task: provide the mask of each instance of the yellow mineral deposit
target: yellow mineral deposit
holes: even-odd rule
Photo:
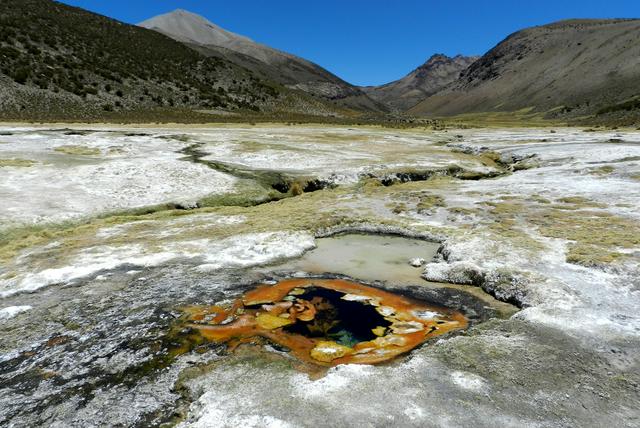
[[[289,279],[272,286],[263,285],[247,293],[227,309],[219,306],[185,308],[187,323],[208,340],[218,343],[227,343],[232,348],[253,338],[261,337],[287,348],[300,360],[318,365],[331,366],[348,363],[367,364],[381,363],[409,351],[427,340],[450,331],[466,328],[468,321],[461,313],[444,308],[433,306],[375,288],[349,281],[336,279]]]

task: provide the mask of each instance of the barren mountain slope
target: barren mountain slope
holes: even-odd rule
[[[342,106],[375,111],[385,110],[383,106],[370,99],[358,88],[344,81],[318,65],[299,57],[256,42],[246,37],[227,31],[196,14],[180,9],[170,13],[154,17],[139,24],[142,27],[158,31],[184,43],[199,47],[199,51],[209,56],[222,57],[279,83],[294,89],[300,89],[311,94],[331,100]]]
[[[640,20],[570,20],[524,30],[510,36],[469,67],[458,79],[444,90],[423,101],[410,111],[415,114],[431,116],[442,116],[473,112],[510,111],[533,107],[539,111],[555,110],[551,114],[576,116],[594,113],[623,102],[640,94]]]
[[[177,109],[188,111],[192,109],[268,109],[278,105],[290,91],[255,75],[250,71],[222,58],[207,57],[170,38],[153,31],[122,23],[84,10],[48,0],[3,0],[0,4],[0,115],[6,118],[96,118],[128,111],[149,111]],[[311,99],[309,104],[320,104]]]
[[[461,72],[470,66],[479,57],[467,57],[460,55],[452,58],[442,54],[435,54],[422,65],[403,78],[380,86],[369,86],[360,88],[370,97],[396,110],[405,111],[431,95],[436,93],[459,77]]]

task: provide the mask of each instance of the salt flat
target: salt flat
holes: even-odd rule
[[[6,161],[18,159],[32,162],[31,166],[4,166],[0,178],[0,196],[5,202],[0,209],[1,227],[11,224],[34,224],[77,219],[107,212],[170,202],[189,204],[201,196],[232,191],[234,178],[202,166],[180,161],[181,155],[177,153],[183,144],[178,141],[171,141],[141,134],[127,136],[127,132],[76,132],[68,130],[47,130],[19,129],[1,137],[0,158]]]
[[[108,418],[114,423],[144,425],[169,421],[185,426],[259,426],[313,426],[331,421],[333,425],[470,426],[636,426],[640,420],[640,374],[637,350],[640,340],[640,131],[585,132],[581,129],[450,129],[445,131],[301,126],[237,126],[214,128],[101,128],[92,133],[36,128],[0,128],[0,224],[4,237],[0,242],[0,380],[0,424],[86,426]],[[183,306],[229,301],[257,282],[305,272],[284,272],[282,265],[299,269],[295,259],[314,248],[319,238],[339,232],[366,232],[426,238],[441,243],[439,254],[418,270],[426,281],[417,279],[410,291],[417,294],[473,290],[519,306],[518,312],[473,325],[465,334],[446,336],[384,366],[338,366],[317,380],[298,370],[296,362],[280,350],[226,352],[216,345],[171,355],[169,334]],[[248,180],[246,171],[275,172],[293,181],[322,179],[322,187],[305,193],[265,189],[259,174]],[[253,184],[269,195],[268,203],[240,196],[253,193]],[[184,154],[187,147],[202,152],[197,160]],[[395,290],[404,288],[387,280],[377,285]],[[15,159],[30,161],[17,167]],[[384,263],[385,248],[377,256]]]

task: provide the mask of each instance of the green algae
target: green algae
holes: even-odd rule
[[[364,202],[361,210],[342,207],[342,201],[361,195],[377,199],[396,198],[411,192],[438,189],[455,189],[455,180],[450,177],[435,177],[427,182],[408,182],[389,187],[382,186],[378,180],[370,179],[353,185],[301,194],[295,197],[282,199],[283,195],[266,188],[257,188],[250,179],[238,194],[216,195],[198,200],[198,207],[194,209],[185,209],[174,204],[163,204],[118,212],[107,213],[98,217],[53,224],[20,227],[7,230],[0,237],[0,262],[7,263],[26,249],[43,246],[54,241],[60,245],[52,252],[60,253],[58,261],[72,257],[75,251],[97,245],[125,245],[140,242],[146,246],[154,246],[153,233],[163,229],[162,223],[179,217],[192,216],[197,224],[199,214],[217,214],[223,216],[242,216],[246,218],[245,222],[232,225],[213,225],[208,229],[186,227],[178,238],[184,240],[202,238],[203,234],[212,239],[224,238],[243,233],[254,233],[279,230],[304,231],[315,232],[332,228],[373,224],[392,227],[408,227],[404,218],[390,219],[373,212]],[[102,229],[126,224],[131,224],[124,232],[108,238],[97,238],[96,234]],[[412,228],[418,232],[439,234],[443,230],[427,225]],[[431,202],[439,203],[437,197]]]
[[[622,163],[629,162],[640,161],[640,156],[628,156],[626,157],[610,161],[610,163]]]
[[[602,166],[597,168],[592,168],[588,170],[589,174],[595,175],[599,175],[603,176],[605,175],[609,175],[615,172],[615,168],[613,166],[607,165],[606,166]]]
[[[61,153],[70,155],[91,156],[99,155],[102,152],[97,148],[92,148],[84,146],[76,145],[66,145],[60,146],[55,148],[54,151]]]
[[[251,180],[239,180],[235,193],[221,194],[214,194],[197,200],[196,206],[191,209],[172,203],[161,204],[105,213],[93,218],[87,218],[62,222],[54,224],[45,224],[15,227],[4,231],[0,236],[0,262],[6,262],[15,257],[22,251],[31,247],[40,246],[53,241],[63,240],[62,246],[68,249],[80,248],[83,242],[87,245],[99,244],[100,242],[91,238],[99,229],[124,224],[151,221],[167,221],[179,217],[200,214],[204,214],[212,212],[211,208],[222,206],[250,207],[278,199],[286,196],[272,189],[257,185]],[[134,231],[137,227],[132,227],[131,232],[125,235],[123,239],[135,239]]]
[[[567,262],[588,266],[606,265],[626,260],[629,256],[618,251],[619,248],[630,249],[640,246],[640,225],[629,219],[603,212],[595,211],[579,211],[563,212],[556,210],[550,210],[545,212],[529,215],[529,221],[537,226],[540,233],[545,236],[573,241],[568,247]]]
[[[418,213],[427,213],[433,210],[434,208],[445,207],[446,205],[443,197],[438,195],[432,194],[427,191],[410,191],[405,188],[403,193],[401,194],[396,193],[393,201],[387,203],[386,207],[396,214],[400,214],[409,211],[408,203],[415,204],[415,208]],[[398,202],[399,199],[403,202]]]
[[[405,203],[388,203],[386,206],[391,209],[391,211],[395,214],[400,214],[405,212],[409,209]]]
[[[127,151],[122,147],[110,147],[107,152],[107,155],[122,155],[127,153]]]
[[[287,196],[265,185],[261,185],[253,180],[247,179],[239,179],[236,183],[233,193],[215,194],[200,198],[197,202],[198,207],[234,206],[248,207],[283,198]]]
[[[435,208],[444,207],[446,206],[444,198],[441,196],[433,194],[425,194],[419,196],[419,201],[416,207],[418,212],[422,212],[429,211]]]
[[[446,207],[444,195],[455,192],[461,184],[460,179],[479,179],[507,173],[498,152],[485,152],[480,155],[456,153],[454,157],[492,168],[490,172],[469,171],[457,165],[433,170],[412,169],[396,173],[423,175],[424,181],[400,181],[385,186],[381,177],[367,177],[355,184],[304,193],[310,179],[285,177],[277,172],[234,170],[233,175],[240,175],[237,193],[208,196],[197,201],[197,206],[187,207],[166,204],[107,214],[96,218],[57,225],[15,229],[0,239],[0,261],[9,261],[28,248],[58,241],[60,246],[51,252],[61,253],[54,260],[62,261],[85,248],[97,245],[128,245],[139,243],[149,250],[161,249],[163,242],[160,232],[176,218],[189,216],[188,224],[180,226],[175,240],[222,239],[239,234],[275,231],[305,231],[316,233],[329,229],[373,225],[403,228],[441,236],[445,234],[452,237],[467,233],[480,225],[490,232],[489,239],[536,253],[546,250],[546,244],[539,237],[558,237],[573,241],[569,246],[568,261],[583,264],[596,263],[586,257],[595,247],[602,256],[597,260],[607,263],[614,263],[626,257],[615,250],[617,244],[594,242],[587,237],[557,230],[543,221],[546,212],[575,219],[585,209],[607,207],[581,197],[565,197],[552,202],[538,195],[528,198],[511,195],[498,196],[499,201],[482,203],[476,208]],[[383,202],[393,214],[400,214],[413,210],[424,214],[442,207],[452,214],[479,217],[478,225],[465,224],[454,227],[418,225],[408,216],[392,215],[371,200]],[[208,223],[200,214],[215,214],[221,216],[242,216],[244,221],[232,224]],[[193,160],[217,169],[221,166],[202,159],[198,144],[186,147],[183,152]],[[97,234],[106,228],[127,224],[127,227],[110,236],[98,238]],[[265,146],[255,142],[240,142],[246,148],[256,150]],[[466,192],[470,197],[487,198],[491,193]],[[273,188],[280,183],[282,188]]]
[[[601,247],[595,245],[575,244],[569,245],[569,250],[566,257],[567,262],[587,266],[598,266],[611,264],[625,260],[627,256],[622,253],[614,251],[605,251],[603,252]]]
[[[378,178],[369,178],[352,185],[306,193],[291,187],[286,195],[265,186],[256,186],[256,181],[249,179],[241,180],[240,191],[233,194],[212,196],[199,200],[195,210],[167,204],[109,214],[96,218],[60,224],[20,228],[8,231],[0,240],[0,261],[8,262],[27,248],[44,245],[54,241],[59,242],[57,261],[61,261],[84,248],[97,245],[127,245],[139,243],[150,249],[160,248],[163,239],[155,236],[174,219],[189,216],[189,223],[181,227],[177,240],[201,239],[204,235],[210,239],[223,239],[234,235],[282,230],[317,232],[334,228],[354,227],[365,224],[413,229],[417,232],[455,236],[469,230],[469,224],[453,227],[416,226],[410,217],[390,216],[367,202],[371,200],[387,201],[387,207],[396,214],[407,212],[413,205],[419,213],[446,207],[443,195],[456,191],[460,182],[451,176],[434,176],[428,180],[400,183],[390,186],[383,186]],[[497,202],[482,203],[476,208],[453,207],[447,209],[451,214],[472,215],[487,218],[480,222],[491,234],[492,239],[534,252],[544,251],[546,246],[532,231],[546,237],[555,237],[571,240],[567,260],[573,263],[585,264],[617,262],[625,257],[617,252],[616,247],[630,248],[631,242],[626,242],[623,235],[636,233],[629,224],[619,224],[623,230],[605,241],[607,221],[601,220],[586,224],[581,214],[586,208],[601,208],[601,204],[579,197],[559,198],[554,204],[538,195],[527,199],[511,195],[502,195]],[[244,221],[232,224],[207,224],[206,218],[199,219],[200,214],[215,214],[221,216],[242,216]],[[565,225],[573,221],[582,227],[595,227],[593,235],[601,236],[599,240],[587,233],[580,236]],[[96,236],[102,229],[125,224],[129,225],[112,236],[100,238]],[[586,257],[589,253],[602,255],[595,261]]]
[[[480,213],[481,211],[477,209],[472,208],[460,207],[451,207],[447,209],[449,213],[467,216],[476,215]]]
[[[190,217],[197,221],[198,214],[219,213],[223,215],[236,215],[245,213],[248,208],[240,207],[225,207],[221,208],[207,207],[194,210],[164,209],[147,208],[83,221],[56,224],[25,227],[9,230],[0,239],[0,260],[7,261],[15,257],[23,250],[31,247],[43,245],[53,241],[61,242],[58,251],[62,249],[67,252],[92,246],[97,244],[112,245],[129,244],[140,241],[150,245],[154,242],[153,235],[148,235],[167,222],[180,217]],[[246,231],[246,227],[228,229],[219,225],[212,225],[210,230],[206,230],[207,236],[215,238],[222,238]],[[266,229],[269,222],[274,226],[273,230],[282,230],[275,226],[277,220],[274,216],[266,215],[258,221],[252,221],[250,225],[255,226],[262,231]],[[97,238],[97,234],[100,230],[121,225],[127,225],[126,229],[121,232],[109,237]],[[203,230],[185,227],[184,233],[179,238],[186,239],[201,237]]]
[[[549,199],[545,198],[540,195],[532,195],[531,198],[534,201],[540,204],[550,204],[551,202]]]
[[[527,170],[534,169],[540,167],[540,163],[536,161],[524,160],[523,161],[517,162],[513,164],[512,169],[514,172]]]
[[[176,134],[172,135],[161,135],[156,137],[156,138],[168,141],[176,141],[181,143],[190,144],[191,144],[191,142],[192,136],[185,134]]]
[[[239,142],[233,142],[238,145],[233,148],[234,152],[247,153],[262,153],[268,150],[281,151],[289,151],[293,153],[305,153],[309,151],[303,147],[267,142],[250,141],[244,140]]]
[[[524,239],[521,235],[525,227],[534,227],[539,234],[545,237],[563,239],[569,241],[566,257],[567,262],[588,266],[602,266],[622,262],[631,257],[623,253],[618,249],[631,249],[640,246],[640,225],[629,219],[602,211],[595,211],[587,209],[600,206],[587,199],[579,197],[566,197],[563,202],[579,206],[569,211],[561,205],[541,206],[531,206],[523,202],[505,202],[501,203],[489,202],[485,204],[491,207],[490,214],[497,220],[489,225],[489,229],[498,234],[517,242]],[[530,239],[525,241],[531,243]]]
[[[587,198],[582,197],[578,196],[570,196],[557,199],[557,201],[566,205],[564,206],[553,206],[562,209],[570,209],[593,208],[607,208],[606,204],[598,203]]]
[[[5,167],[18,167],[23,168],[30,167],[38,163],[32,160],[16,158],[12,158],[10,159],[0,159],[0,168]]]
[[[80,221],[51,225],[34,226],[11,229],[0,238],[0,261],[10,267],[9,262],[29,248],[39,248],[56,241],[56,247],[32,256],[46,264],[62,264],[71,260],[83,249],[101,245],[120,247],[141,244],[149,251],[161,250],[166,241],[161,232],[168,227],[177,228],[174,240],[181,241],[208,239],[222,239],[242,234],[278,231],[303,231],[318,233],[335,228],[346,228],[373,225],[380,227],[408,228],[410,219],[385,217],[373,212],[366,207],[362,209],[345,208],[342,204],[345,200],[349,201],[363,189],[360,185],[324,190],[251,206],[231,205],[205,207],[189,210],[160,206],[128,211]],[[221,224],[212,221],[203,214],[241,217],[243,221]],[[440,235],[443,229],[425,225],[410,227],[417,233]],[[397,193],[398,189],[375,185],[375,197],[382,199],[389,193]],[[420,183],[406,183],[405,189],[424,188],[430,182]],[[179,225],[171,225],[172,220],[184,218],[186,223]],[[113,234],[103,232],[118,225]],[[367,188],[366,193],[372,193],[371,189]]]
[[[371,141],[374,137],[373,135],[359,134],[358,135],[338,133],[328,132],[312,134],[305,135],[305,139],[311,140],[315,142],[339,143],[342,142],[360,142],[365,143]]]

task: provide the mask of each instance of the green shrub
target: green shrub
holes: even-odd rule
[[[30,75],[30,73],[29,69],[25,68],[21,68],[16,70],[15,70],[11,77],[13,78],[15,82],[24,85],[27,81]]]

